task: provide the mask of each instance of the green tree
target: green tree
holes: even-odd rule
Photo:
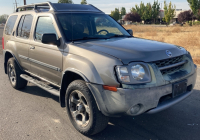
[[[145,13],[144,15],[146,8],[146,7],[144,3],[142,2],[141,1],[140,6],[136,5],[135,4],[135,8],[136,12],[140,15],[142,20],[145,20]]]
[[[134,12],[138,13],[137,12],[136,8],[133,7],[130,9],[131,13],[136,13]]]
[[[151,3],[147,3],[146,6],[142,1],[139,6],[137,5],[134,6],[136,7],[132,7],[131,10],[132,13],[137,12],[140,16],[143,21],[148,22],[153,20],[151,19],[154,19],[154,23],[158,17],[160,8],[160,3],[159,5],[158,1],[154,1],[153,6]]]
[[[120,13],[120,19],[122,19],[122,16],[126,15],[126,11],[125,7],[122,7]]]
[[[164,11],[165,17],[164,15],[165,21],[168,25],[169,24],[171,20],[172,20],[175,15],[175,10],[176,8],[175,4],[174,7],[171,2],[171,0],[169,4],[166,3],[166,1],[164,1]]]
[[[58,0],[58,3],[69,3],[73,4],[73,1],[71,0]]]
[[[109,16],[113,17],[116,21],[118,21],[120,17],[120,13],[118,8],[114,8],[116,9],[113,11],[111,11],[111,15]]]
[[[122,7],[121,10],[121,16],[126,15],[126,11],[125,7]]]
[[[155,24],[158,17],[160,8],[160,3],[159,5],[158,1],[154,1],[154,2],[152,6],[152,17],[154,20],[154,22]]]
[[[6,23],[8,16],[9,15],[3,14],[5,15],[1,15],[0,18],[0,23]]]
[[[192,11],[195,16],[197,16],[198,12],[198,11],[200,8],[200,0],[187,0]]]
[[[150,3],[147,3],[145,9],[143,16],[145,21],[149,21],[148,22],[152,20],[152,8]]]
[[[82,4],[87,4],[87,1],[86,0],[82,0],[81,3]]]

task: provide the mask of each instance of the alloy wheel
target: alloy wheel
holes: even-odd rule
[[[9,64],[8,72],[10,73],[8,73],[9,75],[10,80],[13,86],[14,85],[16,84],[16,74],[14,66],[11,64]]]
[[[87,101],[85,97],[80,91],[76,90],[72,92],[69,97],[69,102],[70,112],[73,118],[77,124],[78,125],[82,127],[86,127],[88,124],[90,120],[90,109]]]

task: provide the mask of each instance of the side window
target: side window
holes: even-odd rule
[[[16,33],[17,33],[17,36],[21,36],[22,28],[24,20],[24,17],[26,16],[22,16],[19,23]]]
[[[24,21],[21,34],[21,37],[28,39],[30,35],[31,25],[32,27],[33,16],[31,15],[26,15]]]
[[[12,32],[17,18],[19,16],[15,15],[13,16],[12,16],[8,19],[5,29],[5,34],[7,35],[11,35]]]
[[[23,38],[28,39],[30,35],[31,25],[32,27],[33,16],[31,15],[26,15],[24,18],[22,17],[19,24],[17,31],[18,34],[17,35]]]
[[[37,41],[41,41],[42,39],[42,35],[46,33],[52,33],[56,34],[57,38],[58,37],[55,29],[53,23],[52,19],[49,17],[39,17],[38,20],[37,25],[35,31],[35,40]]]

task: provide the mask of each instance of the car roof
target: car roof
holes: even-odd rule
[[[36,13],[45,12],[50,12],[52,13],[57,12],[55,13],[60,12],[88,12],[99,13],[103,13],[103,12],[94,6],[89,4],[85,5],[79,4],[60,3],[53,3],[49,2],[45,2],[43,3],[39,3],[27,5],[21,6],[16,9],[16,13],[15,14],[19,12],[21,13],[22,12],[29,12],[27,11],[31,12],[31,11]]]

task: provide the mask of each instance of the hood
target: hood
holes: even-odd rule
[[[149,40],[137,38],[112,38],[114,39],[105,40],[101,40],[82,43],[80,44],[89,49],[90,49],[102,52],[115,57],[119,59],[125,64],[135,61],[150,62],[170,58],[166,53],[166,49],[172,53],[172,57],[174,57],[182,55],[185,53],[184,49],[181,49],[181,47],[165,43]]]

